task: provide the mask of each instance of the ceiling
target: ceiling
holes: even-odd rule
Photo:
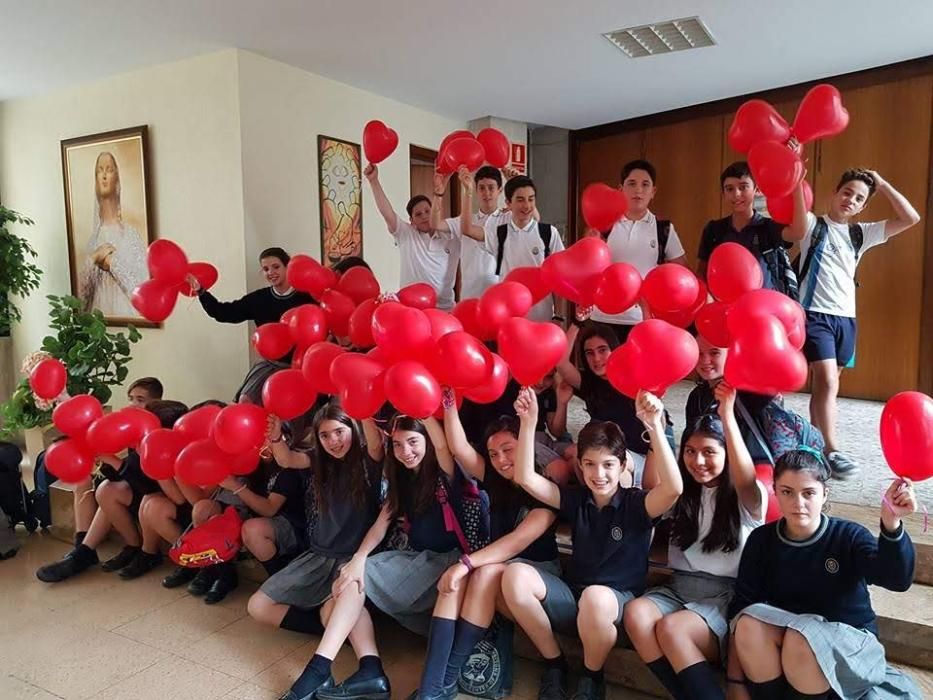
[[[0,46],[0,100],[38,94],[142,67],[236,46],[421,108],[463,120],[492,115],[537,124],[579,128],[933,54],[933,1],[819,0],[659,0],[637,3],[625,0],[468,0],[70,0],[0,0],[3,36]],[[702,18],[718,45],[713,47],[636,59],[628,58],[600,35],[611,30],[696,15]]]

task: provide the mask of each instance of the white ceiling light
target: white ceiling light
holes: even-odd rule
[[[606,38],[630,58],[636,58],[690,49],[712,46],[715,42],[705,25],[698,17],[689,17],[614,31],[604,34]]]

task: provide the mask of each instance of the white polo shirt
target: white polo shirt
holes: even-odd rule
[[[461,256],[460,260],[461,278],[461,299],[479,298],[488,287],[498,282],[499,278],[495,272],[495,257],[489,253],[483,242],[478,241],[468,236],[462,235],[462,229],[459,217],[446,219],[446,223],[452,234],[460,238],[461,242]],[[511,221],[511,211],[502,212],[498,209],[489,215],[481,212],[473,213],[472,223],[483,228],[487,219],[495,219],[497,226]]]
[[[649,210],[641,219],[634,221],[625,216],[614,224],[609,234],[607,241],[613,263],[625,262],[635,267],[643,279],[653,269],[658,266],[658,242],[657,219]],[[643,316],[640,305],[636,304],[620,314],[606,314],[595,308],[590,316],[592,320],[607,323],[633,325],[643,320]],[[683,256],[685,252],[672,223],[663,259],[669,261]]]
[[[414,228],[410,222],[404,222],[399,217],[396,231],[389,231],[393,236],[400,251],[400,288],[418,282],[429,283],[437,292],[437,308],[445,310],[451,309],[454,304],[454,286],[461,248],[460,238],[450,233],[435,231],[431,233],[423,233]]]
[[[500,277],[505,278],[511,270],[517,267],[530,266],[539,267],[544,263],[545,255],[543,243],[538,230],[538,222],[532,218],[524,228],[518,228],[510,218],[507,225],[508,229],[504,247]],[[550,321],[554,314],[553,295],[549,295],[532,307],[526,317],[535,321]],[[486,250],[496,259],[498,251],[498,237],[497,230],[500,223],[497,218],[489,217],[484,224]],[[556,227],[552,226],[549,243],[551,255],[564,250],[564,245]]]

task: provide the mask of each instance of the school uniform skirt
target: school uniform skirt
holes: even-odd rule
[[[319,607],[330,597],[333,582],[338,577],[340,567],[348,561],[351,557],[335,558],[310,550],[296,558],[284,568],[267,579],[262,585],[259,590],[277,603],[308,609]]]
[[[768,624],[797,631],[806,639],[823,673],[834,692],[841,698],[858,698],[862,700],[902,700],[923,698],[920,690],[908,676],[886,664],[884,648],[873,633],[839,622],[831,622],[820,616],[809,614],[796,614],[759,602],[745,608],[732,621],[732,630],[742,615],[747,615]]]
[[[644,596],[656,605],[664,616],[683,610],[690,610],[701,617],[716,637],[719,643],[721,661],[726,659],[728,629],[727,610],[734,591],[734,579],[690,572],[675,572],[667,585],[650,588]]]

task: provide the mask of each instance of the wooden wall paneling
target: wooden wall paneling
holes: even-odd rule
[[[843,102],[852,117],[848,129],[839,136],[821,141],[815,179],[814,212],[825,213],[840,174],[849,167],[865,167],[875,169],[908,199],[925,219],[930,184],[931,94],[933,90],[933,74],[885,84],[843,91]],[[859,330],[855,369],[843,373],[841,394],[884,401],[898,391],[918,388],[924,267],[924,237],[922,224],[902,233],[884,245],[868,252],[860,264],[857,314]],[[877,193],[858,219],[867,223],[890,217],[893,211],[883,195]]]
[[[920,390],[929,395],[933,395],[933,175],[927,174],[929,178],[925,217],[920,224],[924,241],[924,272],[923,299],[921,312],[920,347],[920,357],[918,383]],[[928,173],[933,170],[933,118],[931,118],[930,131],[930,144]],[[931,114],[933,114],[933,90],[930,92]]]

